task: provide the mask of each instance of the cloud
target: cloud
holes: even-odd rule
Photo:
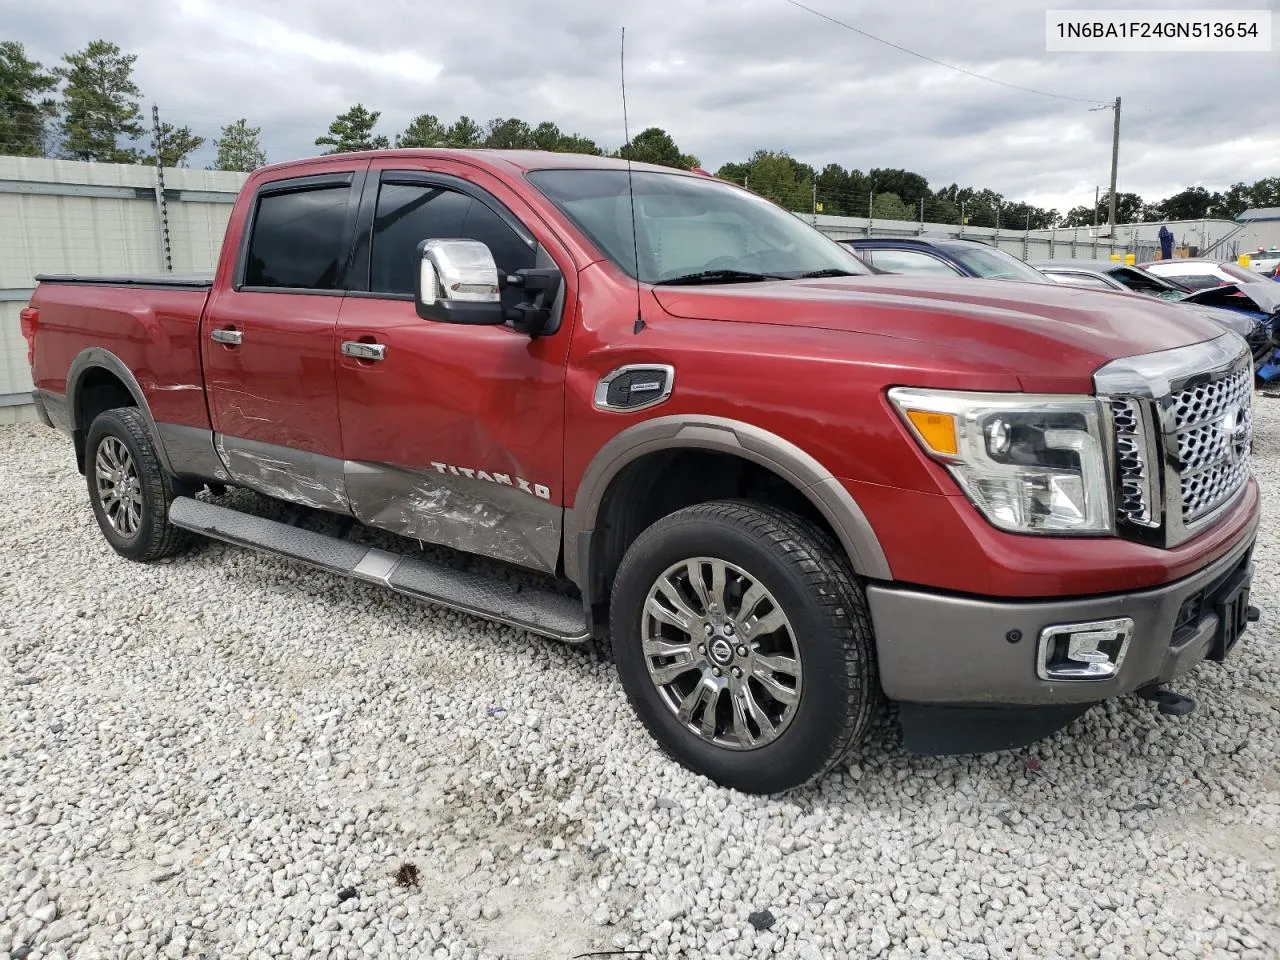
[[[383,113],[379,131],[394,135],[416,114],[429,111],[448,123],[463,113],[481,122],[498,116],[551,121],[614,148],[623,141],[619,78],[619,27],[627,26],[628,102],[632,131],[658,124],[711,169],[761,148],[784,150],[815,166],[902,167],[924,174],[936,188],[956,181],[1061,209],[1092,201],[1094,186],[1108,182],[1112,115],[1082,103],[1019,92],[936,66],[828,23],[782,0],[651,0],[622,9],[589,0],[476,0],[461,4],[429,4],[414,0],[275,0],[62,0],[56,5],[6,3],[4,38],[17,39],[48,65],[100,35],[137,54],[136,80],[169,123],[185,124],[212,142],[221,125],[243,116],[260,127],[271,160],[308,156],[334,116],[357,101]],[[1279,173],[1280,117],[1275,110],[1275,54],[1046,54],[1043,9],[1017,0],[984,0],[982,4],[921,0],[908,4],[807,0],[807,4],[915,51],[1009,83],[1084,99],[1123,97],[1120,188],[1154,200],[1194,183],[1214,189]],[[1128,0],[1129,8],[1197,8],[1203,0]],[[1069,0],[1054,7],[1094,8],[1097,0]],[[211,144],[194,159],[199,166],[212,160]]]

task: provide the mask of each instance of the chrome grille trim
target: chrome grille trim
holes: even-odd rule
[[[1227,333],[1213,340],[1178,349],[1113,361],[1095,373],[1095,387],[1111,410],[1115,449],[1117,529],[1120,535],[1170,547],[1187,540],[1212,523],[1242,492],[1250,476],[1249,457],[1252,435],[1253,365],[1248,343],[1236,333]]]
[[[1117,483],[1117,520],[1147,527],[1158,525],[1158,518],[1153,522],[1154,491],[1152,482],[1143,413],[1138,401],[1126,398],[1109,400],[1115,434]]]

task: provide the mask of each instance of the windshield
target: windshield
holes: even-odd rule
[[[1020,280],[1039,283],[1046,283],[1046,278],[1039,271],[1013,256],[996,248],[948,246],[947,250],[950,255],[963,264],[979,277],[1006,280]]]
[[[868,275],[870,270],[848,250],[779,207],[741,189],[707,178],[644,171],[633,173],[635,213],[634,236],[626,170],[553,169],[530,172],[528,179],[586,234],[612,262],[631,277],[637,277],[647,284],[699,277],[704,282],[737,282],[765,279],[791,279],[813,275]]]

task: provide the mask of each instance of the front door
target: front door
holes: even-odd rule
[[[568,306],[555,333],[534,339],[507,326],[477,327],[425,321],[417,315],[413,299],[419,241],[434,238],[474,239],[488,245],[501,272],[554,264],[564,273],[563,304],[576,304],[576,274],[566,251],[502,184],[474,170],[449,161],[421,161],[428,169],[404,170],[405,161],[375,161],[369,173],[359,224],[354,271],[365,281],[366,293],[351,292],[341,306],[338,324],[338,404],[351,510],[362,521],[403,535],[547,571],[556,570],[562,532],[564,379],[571,325]],[[381,345],[381,360],[348,355],[353,344]]]
[[[202,324],[202,357],[211,415],[220,457],[235,482],[272,496],[326,509],[348,512],[342,467],[342,442],[338,416],[334,335],[343,293],[344,269],[350,252],[365,162],[318,175],[268,182],[260,188],[249,209],[235,280],[212,297]]]

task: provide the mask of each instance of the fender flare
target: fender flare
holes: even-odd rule
[[[608,441],[592,459],[579,483],[573,507],[565,512],[564,565],[566,575],[581,586],[590,558],[582,555],[584,536],[594,530],[605,493],[620,471],[639,457],[662,450],[683,449],[728,453],[769,469],[800,491],[826,519],[837,535],[857,574],[871,579],[886,580],[893,579],[883,548],[866,516],[841,481],[811,455],[784,438],[750,424],[722,417],[677,415],[648,420],[630,427]]]
[[[85,376],[94,369],[102,369],[116,376],[128,390],[145,421],[163,467],[170,475],[174,472],[146,397],[134,374],[122,360],[108,349],[101,347],[91,347],[83,350],[75,356],[70,365],[67,376],[67,393],[68,415],[73,434],[88,430],[89,424],[79,422],[79,393]]]

